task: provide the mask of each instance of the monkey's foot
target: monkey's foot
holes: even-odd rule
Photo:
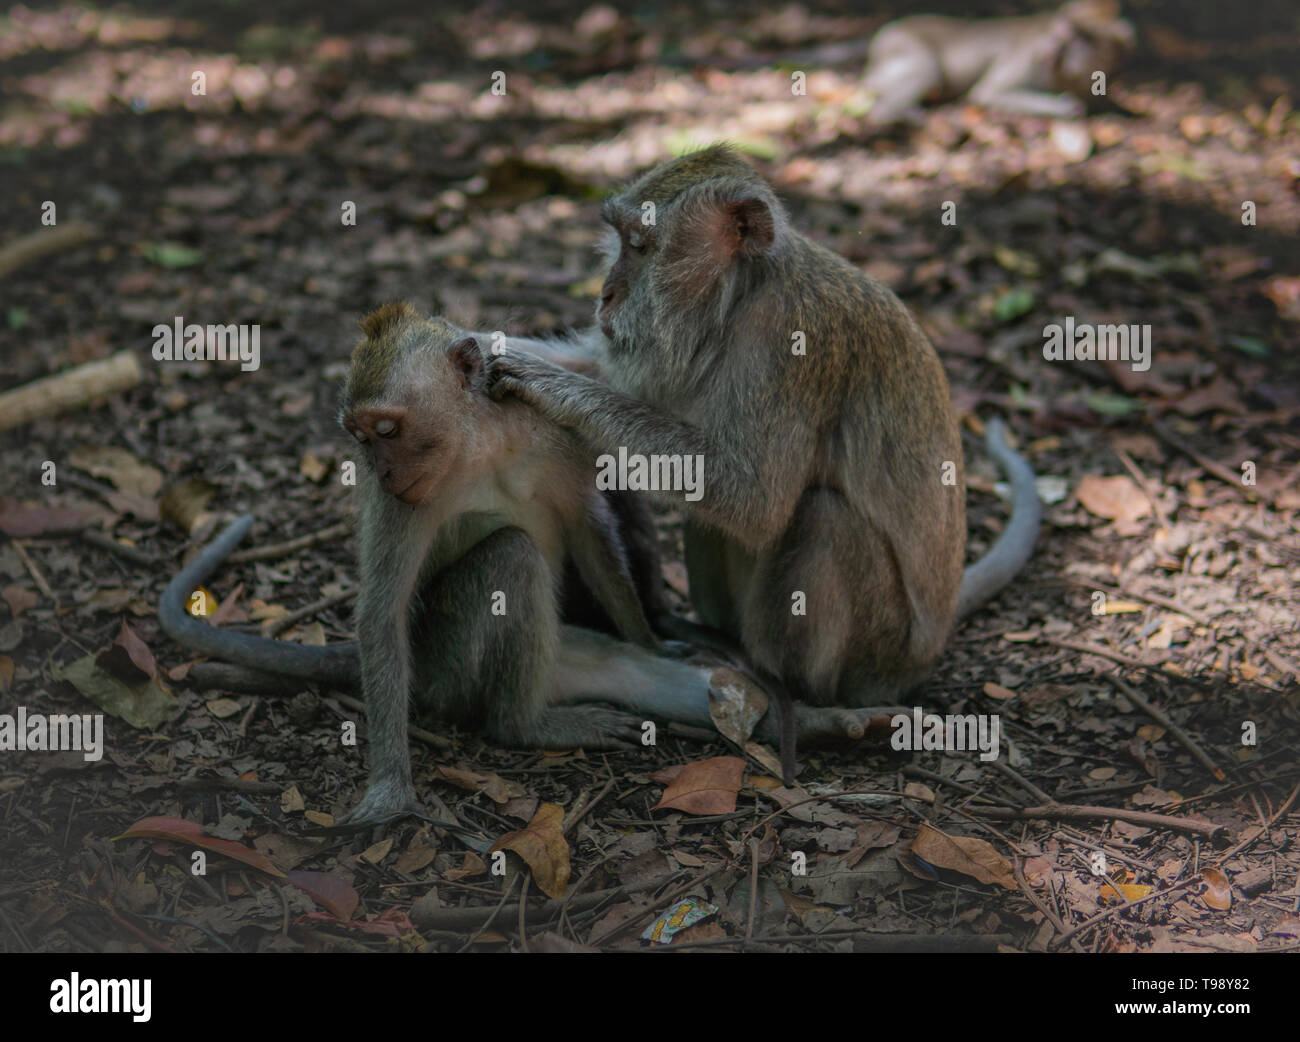
[[[624,712],[598,705],[581,704],[549,707],[528,734],[519,736],[526,744],[547,748],[574,748],[580,746],[589,750],[620,750],[641,746],[640,720]]]
[[[897,714],[910,714],[910,708],[895,706],[879,706],[850,708],[810,706],[798,703],[795,708],[795,721],[799,743],[839,740],[883,739],[891,733],[890,719]]]
[[[387,824],[403,816],[412,815],[428,819],[428,812],[418,799],[410,785],[396,782],[383,782],[370,785],[359,804],[335,824],[350,826]]]

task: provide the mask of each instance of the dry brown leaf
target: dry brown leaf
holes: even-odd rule
[[[17,618],[26,610],[36,605],[39,601],[39,596],[33,591],[26,587],[15,584],[10,584],[0,591],[0,597],[8,604],[13,618]]]
[[[230,698],[220,697],[206,701],[205,706],[210,714],[218,719],[227,719],[241,712],[241,705],[236,701]]]
[[[544,802],[526,828],[505,834],[493,844],[490,851],[507,850],[517,853],[532,870],[534,880],[541,891],[551,898],[560,898],[564,895],[571,872],[568,846],[562,831],[564,812],[560,805]]]
[[[295,813],[302,813],[305,809],[305,800],[296,785],[292,785],[281,794],[280,802],[282,813],[288,814]]]
[[[98,667],[127,683],[133,683],[154,678],[158,672],[156,662],[148,647],[135,631],[122,618],[118,634],[113,645],[96,656],[95,663]]]
[[[395,867],[398,872],[409,874],[419,871],[427,866],[436,856],[437,846],[427,825],[422,825],[411,839],[406,850],[399,855]]]
[[[985,883],[997,884],[1011,890],[1018,889],[1011,863],[988,842],[979,838],[950,836],[924,822],[910,846],[910,851],[934,867],[956,871]]]
[[[1085,475],[1079,485],[1077,492],[1080,503],[1093,515],[1111,520],[1135,521],[1150,513],[1150,503],[1132,479],[1126,476],[1101,477],[1094,475]]]
[[[708,694],[710,716],[720,733],[737,745],[743,747],[752,734],[754,728],[768,709],[769,702],[768,695],[742,674],[732,669],[723,667],[714,671],[710,678]]]
[[[391,850],[394,844],[394,838],[390,836],[383,839],[364,850],[359,856],[361,860],[377,866]]]
[[[442,877],[447,880],[453,882],[466,878],[476,877],[487,872],[487,867],[484,861],[473,851],[466,851],[460,869],[450,869],[442,873]]]
[[[1232,905],[1232,889],[1231,884],[1227,877],[1221,870],[1214,868],[1205,868],[1201,874],[1205,887],[1201,894],[1202,899],[1211,908],[1222,911],[1230,909]]]
[[[1006,700],[1016,697],[1016,692],[1010,689],[994,683],[989,682],[984,684],[983,690],[984,694],[997,700]]]
[[[1104,905],[1124,903],[1139,900],[1150,895],[1154,890],[1153,886],[1145,884],[1119,883],[1109,880],[1104,880],[1098,898],[1100,904]]]
[[[516,798],[522,797],[525,793],[523,786],[518,783],[505,780],[495,773],[483,773],[445,766],[440,766],[434,770],[435,776],[463,790],[473,792],[482,792],[496,803],[504,805]]]
[[[743,779],[744,761],[736,757],[723,756],[686,764],[665,790],[662,798],[651,810],[674,809],[698,815],[729,813],[735,809],[737,796]]]

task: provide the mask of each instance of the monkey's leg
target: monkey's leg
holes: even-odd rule
[[[1009,112],[1058,118],[1078,117],[1084,114],[1085,108],[1082,102],[1071,96],[1051,93],[1026,87],[1024,74],[1015,62],[993,63],[985,74],[970,88],[969,99],[976,104]]]
[[[944,84],[944,76],[937,57],[929,46],[906,33],[882,32],[873,43],[862,87],[876,97],[867,116],[872,123],[884,125],[897,122],[920,107],[925,96]]]
[[[608,497],[593,493],[586,500],[586,518],[570,535],[570,549],[574,563],[584,584],[611,619],[619,636],[643,647],[655,648],[658,643],[649,623],[632,573],[620,517]]]
[[[755,558],[751,574],[735,579],[745,626],[743,644],[757,666],[778,676],[794,699],[795,734],[800,742],[837,738],[861,739],[870,720],[904,710],[890,702],[911,682],[912,670],[907,654],[910,620],[901,609],[889,610],[888,605],[907,605],[907,597],[896,588],[902,581],[882,536],[864,518],[855,515],[842,494],[828,488],[812,488],[802,494],[786,536]],[[763,734],[773,735],[777,722],[769,717],[763,720]]]
[[[667,658],[596,632],[568,625],[560,628],[560,641],[548,697],[554,703],[603,701],[649,717],[711,728],[713,724],[709,712],[709,681],[716,667],[695,665],[678,659]]]
[[[494,738],[504,744],[526,747],[626,748],[638,734],[624,715],[599,706],[552,706],[548,698],[561,637],[554,577],[541,552],[523,530],[507,526],[492,533],[423,586],[412,635],[418,705],[448,719],[483,725]]]

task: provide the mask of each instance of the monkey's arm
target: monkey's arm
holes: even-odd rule
[[[522,351],[552,362],[569,371],[595,378],[601,377],[605,354],[605,341],[598,329],[593,328],[562,338],[539,339],[535,338],[511,337],[507,339],[508,350]],[[491,340],[491,334],[475,334]]]
[[[400,512],[403,508],[375,486],[361,500],[363,511],[360,561],[361,585],[357,605],[357,635],[367,720],[369,774],[366,794],[346,819],[355,822],[379,822],[420,807],[413,785],[408,739],[412,668],[410,638],[410,609],[432,534]]]
[[[360,687],[358,651],[354,643],[342,643],[325,647],[312,647],[218,629],[191,615],[186,607],[193,591],[213,574],[249,531],[254,520],[252,515],[242,515],[169,582],[159,605],[158,616],[163,629],[173,640],[192,651],[255,669],[327,684],[345,690]]]
[[[704,460],[703,496],[698,501],[686,499],[687,489],[659,491],[686,504],[697,519],[733,535],[746,546],[764,545],[783,530],[801,488],[798,482],[767,481],[759,463],[770,439],[762,433],[733,427],[724,443],[707,431],[598,382],[564,370],[541,359],[513,352],[491,357],[488,367],[490,392],[497,400],[512,393],[558,424],[573,430],[597,451],[614,454],[622,447],[629,453],[651,456],[696,456]],[[788,432],[791,438],[798,436],[798,425],[791,424]],[[798,446],[788,450],[797,458]]]

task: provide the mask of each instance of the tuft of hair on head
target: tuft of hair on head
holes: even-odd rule
[[[364,335],[370,339],[377,340],[392,332],[397,326],[406,322],[419,320],[420,314],[409,302],[397,301],[384,304],[360,319],[359,325]]]
[[[727,177],[755,178],[756,171],[733,145],[726,143],[717,143],[667,161],[645,173],[620,194],[623,199],[648,200],[660,203],[666,202],[685,189],[716,178]]]

